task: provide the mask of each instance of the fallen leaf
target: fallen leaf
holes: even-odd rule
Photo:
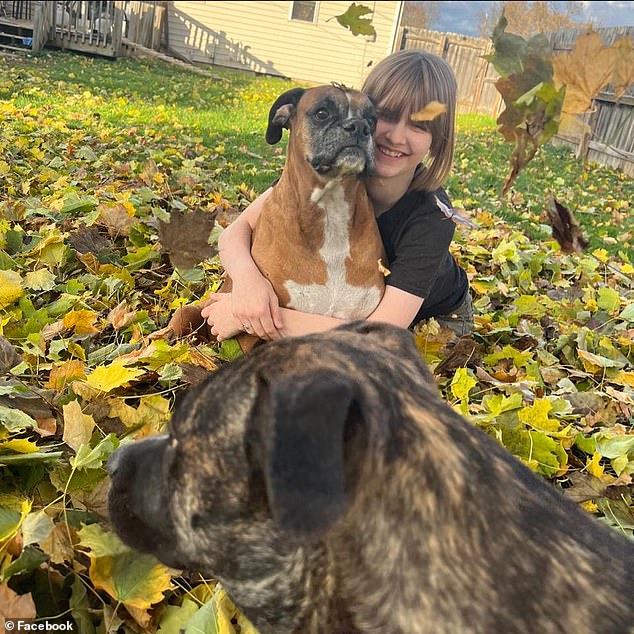
[[[78,401],[74,400],[63,406],[64,428],[63,437],[63,441],[68,445],[76,452],[83,444],[88,444],[90,440],[95,427],[95,422],[92,416],[84,414]]]
[[[36,617],[36,611],[34,602],[30,593],[19,595],[14,591],[5,583],[0,584],[0,616],[3,620],[8,619],[32,619]]]
[[[86,383],[91,387],[104,392],[109,392],[125,385],[143,375],[145,371],[141,369],[127,367],[114,363],[109,366],[100,366],[93,371],[86,379]]]

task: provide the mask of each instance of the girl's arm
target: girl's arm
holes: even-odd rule
[[[386,286],[384,294],[377,308],[367,317],[367,321],[376,321],[389,323],[407,329],[412,322],[423,303],[423,299],[392,286]],[[281,308],[282,317],[284,324],[282,331],[283,336],[296,336],[329,330],[345,323],[350,320],[340,319],[296,311],[291,309]]]
[[[394,287],[387,286],[381,301],[375,310],[367,319],[371,321],[377,321],[386,322],[404,328],[408,328],[423,303],[423,299]],[[331,317],[302,312],[285,308],[280,308],[283,324],[281,331],[281,336],[297,336],[329,330],[350,321]],[[240,330],[239,324],[232,318],[231,309],[231,301],[227,294],[216,293],[210,296],[212,304],[206,309],[212,333],[220,341],[236,335]]]
[[[281,336],[278,330],[282,327],[282,323],[278,299],[271,284],[261,273],[251,256],[251,236],[264,204],[273,189],[269,188],[247,207],[233,223],[223,231],[218,242],[220,259],[227,274],[232,280],[231,307],[235,323],[242,330],[242,325],[249,325],[253,333],[262,338],[277,339]],[[203,317],[208,319],[208,306],[202,310]]]

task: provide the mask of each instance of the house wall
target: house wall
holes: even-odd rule
[[[352,2],[322,1],[317,3],[317,15],[315,24],[290,20],[291,1],[219,1],[202,2],[173,1],[169,3],[168,21],[169,47],[194,62],[201,62],[288,77],[294,79],[318,83],[338,82],[358,89],[372,66],[394,50],[402,2],[394,1],[360,2],[374,11],[372,21],[377,33],[376,41],[372,42],[363,36],[353,36],[351,32],[340,25],[334,17],[343,13]]]

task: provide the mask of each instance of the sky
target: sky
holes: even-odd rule
[[[485,10],[493,2],[479,1],[464,1],[440,1],[436,18],[431,22],[430,29],[438,31],[451,32],[479,37],[480,12]],[[595,19],[602,26],[634,26],[634,1],[601,1],[594,0],[583,2],[584,8],[583,20]]]

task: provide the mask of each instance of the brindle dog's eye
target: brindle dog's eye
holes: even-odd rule
[[[322,121],[326,120],[329,116],[329,111],[324,108],[319,108],[314,114],[315,119]]]

